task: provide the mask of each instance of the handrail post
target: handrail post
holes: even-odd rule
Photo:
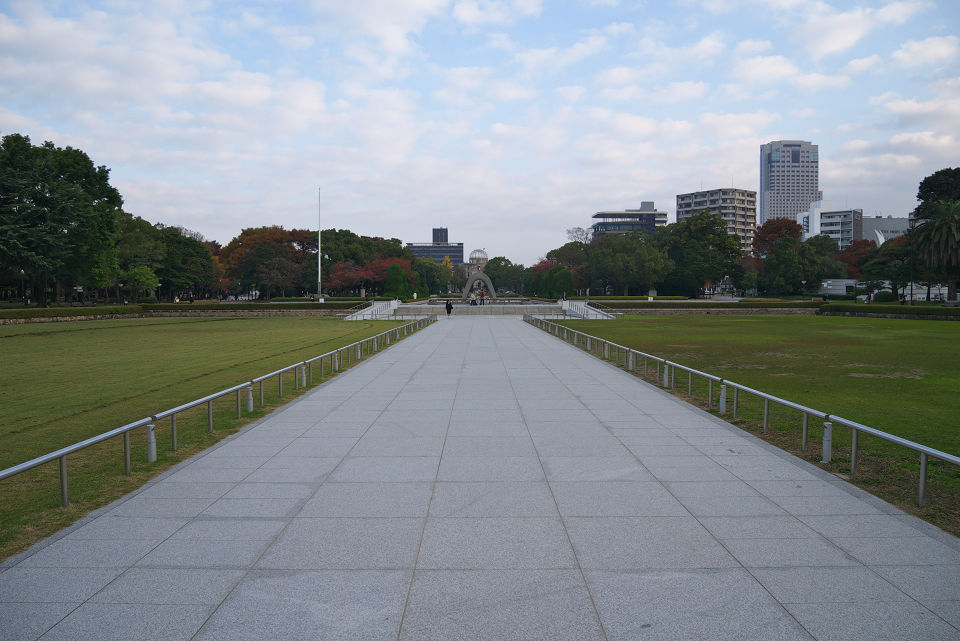
[[[242,416],[242,410],[241,391],[239,388],[236,392],[236,399],[237,419],[240,419]]]
[[[850,476],[855,475],[857,463],[858,445],[858,440],[859,430],[853,427],[852,431],[851,454],[851,461]]]
[[[763,428],[763,433],[767,433],[769,425],[769,418],[770,398],[764,398]]]
[[[713,379],[708,379],[708,409],[713,409],[713,395],[714,397],[713,388]]]
[[[306,366],[302,366],[298,369],[300,369],[301,385],[302,388],[306,388],[307,384],[306,379]]]
[[[662,387],[665,388],[668,386],[669,376],[669,366],[665,361],[663,365]]]
[[[146,425],[147,445],[147,457],[148,463],[154,463],[157,459],[157,451],[155,431],[155,427],[152,422]]]
[[[282,369],[278,374],[278,393],[281,398],[283,394],[283,377],[282,379],[283,374]]]
[[[688,371],[688,395],[692,397],[692,381],[693,375],[692,371]]]
[[[828,421],[824,421],[824,428],[822,446],[822,463],[830,463],[832,456],[832,423]]]
[[[247,393],[247,411],[251,414],[254,410],[253,389],[252,382],[246,389]]]
[[[918,504],[922,507],[925,502],[928,462],[928,456],[925,452],[921,452],[919,488],[918,495]]]
[[[124,470],[125,474],[131,474],[131,457],[130,434],[129,430],[124,432],[123,436],[124,438]]]
[[[808,434],[809,414],[806,412],[803,413],[802,438],[801,451],[806,451],[808,444]]]
[[[69,505],[67,473],[66,456],[67,455],[59,456],[59,471],[61,491],[61,503],[63,507],[67,507]]]
[[[313,382],[313,361],[310,361],[309,366],[309,382],[312,386]]]
[[[739,388],[734,388],[734,394],[733,413],[733,417],[735,420],[738,416]]]
[[[213,433],[213,409],[212,405],[213,399],[207,401],[208,425],[208,433]]]
[[[722,381],[720,386],[719,409],[719,414],[726,414],[726,397],[727,387]]]
[[[259,382],[259,397],[260,407],[264,407],[264,382],[262,378]]]
[[[178,449],[177,428],[176,413],[171,415],[171,440],[172,450],[175,451]]]

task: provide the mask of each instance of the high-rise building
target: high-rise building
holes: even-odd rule
[[[788,218],[796,221],[797,214],[808,211],[812,202],[823,200],[819,186],[819,167],[818,146],[807,141],[781,140],[761,145],[760,158],[759,225],[773,218]]]
[[[464,256],[463,243],[448,243],[448,228],[433,228],[432,233],[433,243],[407,243],[406,246],[416,257],[429,258],[439,263],[443,262],[444,258],[449,258],[453,266],[458,266],[464,263]]]
[[[667,225],[667,212],[656,211],[654,201],[641,201],[641,207],[637,209],[631,209],[616,212],[610,211],[597,212],[592,217],[598,221],[591,226],[593,237],[599,237],[609,234],[626,234],[639,229],[651,234],[656,227],[661,227]]]
[[[738,236],[741,243],[741,248],[744,253],[751,254],[756,225],[756,191],[735,188],[722,188],[676,195],[676,210],[678,222],[701,211],[708,210],[720,216],[725,221],[727,234]]]

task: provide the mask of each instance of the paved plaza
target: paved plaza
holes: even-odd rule
[[[960,640],[960,541],[833,477],[513,317],[453,316],[409,337],[0,567],[0,640],[428,640],[795,640]]]

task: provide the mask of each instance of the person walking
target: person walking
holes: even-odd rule
[[[452,302],[449,300],[447,300],[445,306],[447,317],[449,318],[451,315],[453,308]]]

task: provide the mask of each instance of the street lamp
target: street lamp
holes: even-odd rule
[[[801,283],[802,283],[802,287],[801,300],[804,300],[805,294],[805,286],[807,281],[806,280],[802,280]]]
[[[25,273],[23,269],[19,269],[20,283],[20,291],[21,299],[26,306],[26,297],[24,285],[24,279]]]

